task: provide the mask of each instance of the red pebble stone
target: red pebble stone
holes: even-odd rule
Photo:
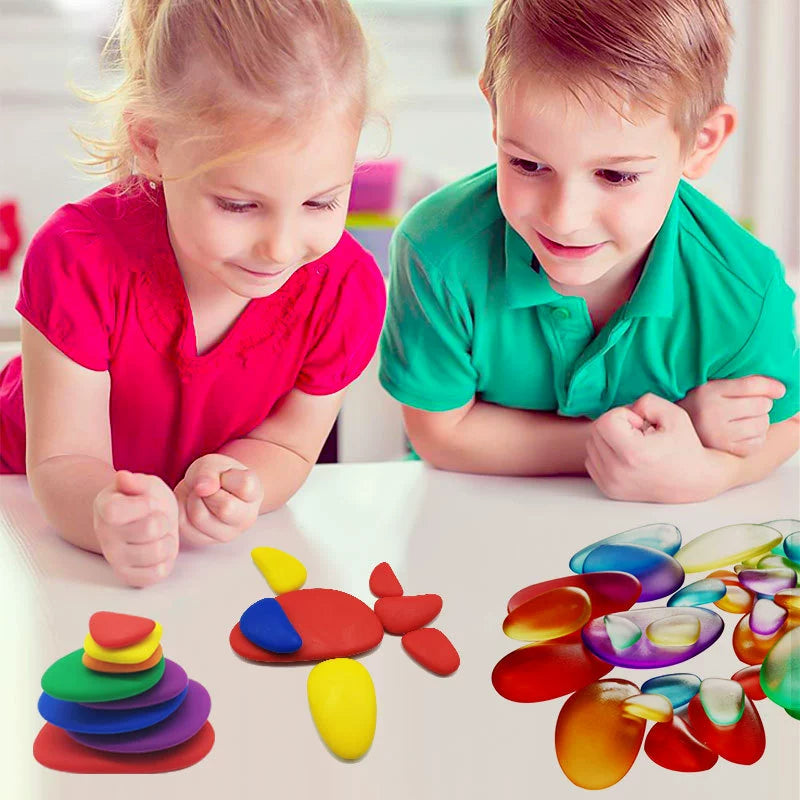
[[[139,754],[106,752],[85,746],[72,739],[64,730],[49,723],[45,724],[35,739],[32,752],[37,761],[44,766],[58,771],[75,773],[110,774],[158,773],[184,769],[200,761],[213,747],[215,736],[213,728],[207,720],[202,728],[190,739],[176,746],[160,751]]]
[[[112,612],[102,611],[93,614],[89,621],[89,632],[96,643],[107,648],[123,648],[140,642],[152,632],[155,626],[155,622],[148,618]]]
[[[348,657],[370,650],[380,643],[385,633],[381,622],[371,608],[353,595],[333,589],[313,588],[287,592],[275,598],[304,642],[298,651],[288,654],[276,654],[263,649],[252,643],[242,634],[238,622],[232,630],[228,639],[234,651],[245,658],[255,661],[273,663],[284,663],[316,661],[339,657]]]
[[[391,567],[387,562],[382,562],[375,567],[370,575],[369,584],[370,591],[377,597],[391,597],[403,595],[403,588]]]
[[[766,696],[761,686],[760,679],[760,665],[754,665],[743,668],[730,677],[741,684],[745,692],[750,699],[754,701],[764,700]]]
[[[574,692],[597,680],[611,671],[613,666],[595,657],[582,643],[580,630],[558,639],[527,645],[509,653],[496,664],[492,673],[492,683],[496,691],[505,698],[517,702],[536,702],[548,700]]]
[[[442,608],[442,598],[435,594],[379,598],[375,604],[375,610],[386,632],[397,635],[401,635],[425,626],[437,616]]]
[[[670,722],[656,723],[650,731],[645,740],[644,749],[651,760],[660,766],[674,771],[687,772],[698,772],[710,769],[718,761],[718,754],[707,747],[695,737],[683,719],[675,715]]]
[[[445,676],[451,674],[457,670],[460,664],[459,654],[446,635],[436,628],[422,628],[405,633],[400,642],[408,654],[425,668],[439,675]]]
[[[766,744],[765,732],[759,715],[753,703],[746,694],[744,698],[744,711],[740,720],[733,725],[721,726],[714,723],[707,715],[698,694],[690,702],[688,708],[689,724],[694,735],[704,744],[725,759],[734,763],[749,765],[759,760],[764,752]]]
[[[553,589],[568,586],[582,589],[588,594],[592,605],[591,618],[626,610],[631,608],[641,594],[641,583],[634,576],[627,573],[614,571],[603,571],[601,572],[571,575],[534,584],[518,591],[508,600],[507,609],[510,614],[519,606],[531,599]]]

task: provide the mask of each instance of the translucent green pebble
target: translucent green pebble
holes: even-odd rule
[[[699,691],[699,698],[707,715],[715,724],[725,726],[734,724],[741,719],[745,707],[743,686],[738,682],[730,679],[712,678],[702,680]]]
[[[768,653],[763,662],[760,677],[761,685],[764,692],[773,702],[792,712],[800,712],[800,626],[789,631],[778,640]]]
[[[683,567],[685,572],[699,572],[737,563],[760,554],[766,554],[773,547],[782,541],[782,536],[776,529],[765,525],[744,523],[727,526],[706,532],[686,544],[673,556]]]

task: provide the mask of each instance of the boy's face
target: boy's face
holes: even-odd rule
[[[681,175],[683,163],[679,137],[668,117],[650,111],[637,117],[635,125],[627,121],[601,99],[585,108],[570,93],[557,88],[541,88],[532,81],[520,81],[515,88],[497,98],[494,135],[498,148],[498,196],[503,215],[533,251],[555,288],[574,295],[598,280],[611,286],[637,268],[664,220]]]

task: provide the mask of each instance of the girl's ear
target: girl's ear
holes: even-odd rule
[[[158,141],[152,124],[144,120],[137,119],[127,111],[124,118],[132,148],[136,158],[137,171],[150,178],[160,178],[162,172],[158,157]]]
[[[693,150],[684,162],[683,175],[690,179],[699,178],[706,174],[713,163],[723,144],[735,129],[737,122],[737,112],[731,105],[721,105],[714,109],[705,120],[697,135]]]

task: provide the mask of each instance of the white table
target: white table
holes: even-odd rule
[[[0,713],[0,796],[14,800],[107,797],[124,800],[142,797],[233,798],[363,798],[367,800],[589,797],[563,776],[553,751],[554,724],[565,698],[538,704],[512,704],[494,692],[489,677],[496,662],[516,646],[500,629],[509,595],[530,583],[567,574],[568,556],[593,539],[652,521],[677,523],[686,541],[711,528],[732,523],[798,516],[798,464],[795,459],[762,484],[737,490],[705,504],[672,507],[616,503],[601,498],[587,479],[526,480],[464,476],[434,471],[418,463],[321,466],[286,508],[265,517],[236,542],[216,549],[182,554],[172,576],[161,585],[138,591],[119,586],[102,559],[67,546],[42,519],[23,477],[0,477],[0,590],[4,651]],[[271,593],[248,556],[252,547],[269,544],[290,551],[307,565],[310,585],[346,590],[371,603],[367,576],[378,561],[389,560],[408,593],[438,592],[445,605],[436,623],[460,649],[463,666],[447,680],[429,674],[409,659],[394,636],[362,659],[374,679],[378,701],[378,727],[371,751],[359,763],[342,763],[328,754],[311,721],[306,698],[307,665],[277,668],[241,661],[228,646],[228,632],[247,605]],[[186,771],[155,776],[70,775],[44,769],[32,759],[31,745],[42,723],[36,711],[40,675],[57,658],[81,646],[90,614],[103,609],[150,616],[164,624],[164,652],[209,689],[217,741],[207,758]],[[759,763],[747,768],[720,760],[710,772],[686,775],[660,769],[642,752],[628,775],[605,795],[626,798],[795,798],[800,796],[800,725],[768,700],[757,704],[767,731],[767,751]],[[685,665],[668,669],[726,678],[741,667],[729,644],[735,616],[725,614],[726,630],[718,644]],[[641,682],[656,672],[616,670],[610,674]]]

